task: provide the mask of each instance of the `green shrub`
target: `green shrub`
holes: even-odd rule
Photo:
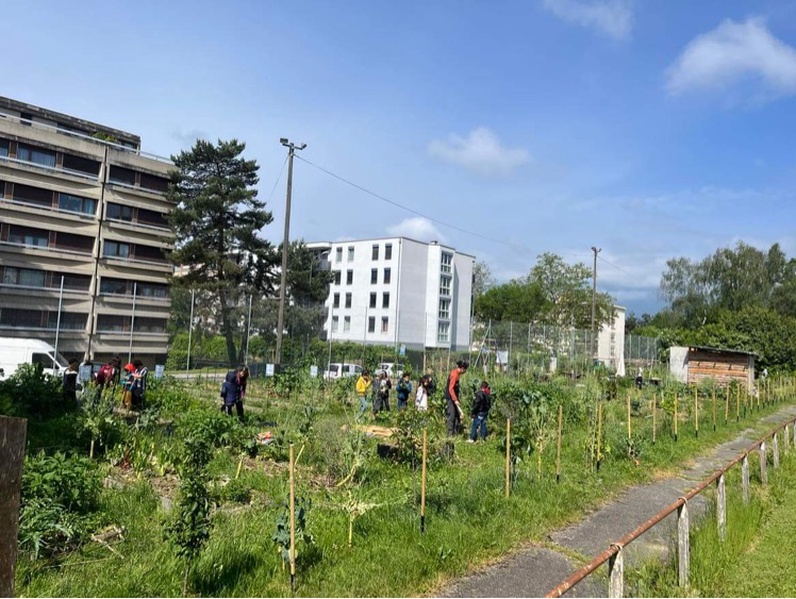
[[[5,381],[0,382],[0,413],[15,416],[43,418],[62,412],[74,406],[66,406],[63,400],[63,387],[60,378],[44,374],[42,364],[23,364]]]

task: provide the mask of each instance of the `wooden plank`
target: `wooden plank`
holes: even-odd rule
[[[14,597],[14,575],[17,553],[17,540],[22,468],[24,459],[27,421],[23,419],[0,416],[0,597]]]

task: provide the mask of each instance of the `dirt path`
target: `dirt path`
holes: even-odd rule
[[[752,429],[747,429],[732,441],[717,446],[708,453],[693,460],[693,466],[674,477],[630,488],[615,499],[585,517],[578,523],[552,533],[545,547],[537,546],[519,551],[503,561],[480,572],[460,579],[438,593],[445,597],[542,597],[581,566],[568,556],[577,555],[587,562],[614,542],[675,501],[702,480],[728,462],[756,440]],[[676,518],[674,513],[625,548],[625,568],[632,568],[650,556],[668,557],[668,552],[676,531]],[[597,574],[589,577],[568,592],[567,597],[607,596],[606,568],[601,568]],[[787,406],[778,412],[763,418],[761,422],[772,426],[796,417],[796,406]],[[692,518],[699,518],[707,509],[707,501],[700,495],[689,501],[689,512]]]

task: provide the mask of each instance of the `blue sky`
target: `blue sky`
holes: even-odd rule
[[[658,310],[657,287],[666,259],[682,256],[698,259],[741,240],[764,249],[778,241],[790,257],[796,254],[792,221],[796,191],[796,148],[791,134],[796,124],[796,2],[781,0],[565,0],[397,2],[152,1],[122,2],[76,1],[67,3],[15,2],[3,7],[6,57],[0,94],[140,134],[146,151],[168,156],[188,147],[196,138],[245,140],[248,155],[261,165],[259,190],[275,217],[263,234],[278,244],[284,225],[284,172],[271,197],[286,158],[279,137],[309,144],[301,155],[310,162],[435,220],[429,220],[376,199],[297,159],[290,236],[311,241],[394,235],[441,240],[486,262],[499,282],[527,273],[538,254],[548,251],[591,265],[591,246],[601,247],[597,285],[636,313]]]

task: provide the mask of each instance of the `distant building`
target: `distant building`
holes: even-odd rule
[[[597,335],[597,357],[600,362],[611,368],[615,369],[619,376],[625,376],[625,324],[626,308],[621,306],[613,305],[614,318],[609,322],[602,326]]]
[[[328,311],[324,330],[334,340],[396,346],[405,345],[407,349],[449,348],[455,351],[467,351],[470,343],[471,298],[474,257],[435,242],[426,243],[403,237],[334,242],[313,242],[306,245],[322,259],[329,262],[333,276],[326,305]]]
[[[0,96],[0,335],[41,339],[54,344],[57,336],[59,350],[68,357],[88,355],[99,362],[115,354],[126,356],[132,344],[132,354],[148,363],[163,363],[167,349],[167,328],[170,306],[167,278],[173,271],[164,253],[173,246],[173,237],[166,216],[173,207],[166,199],[171,161],[141,152],[139,136]]]

